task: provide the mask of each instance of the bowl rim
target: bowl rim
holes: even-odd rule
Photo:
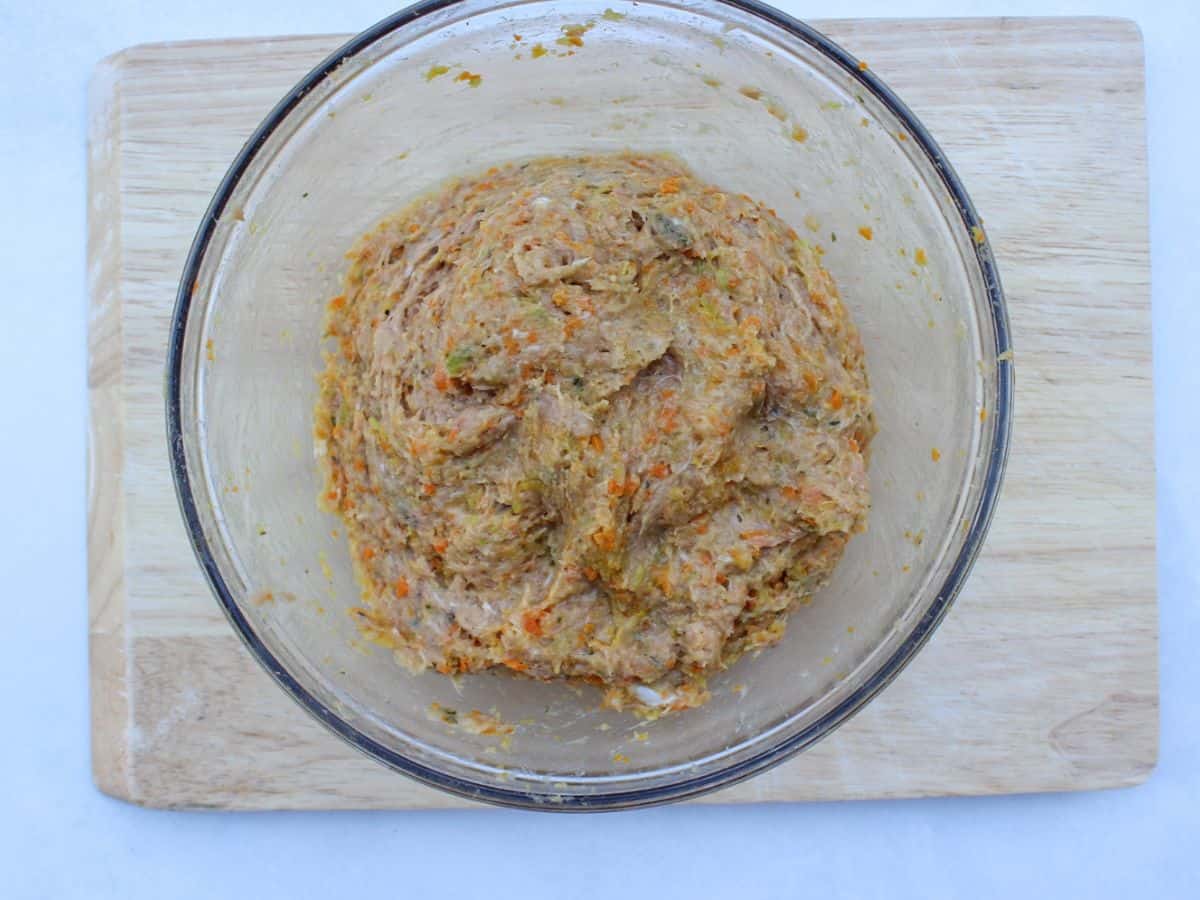
[[[344,62],[391,33],[425,17],[470,0],[423,0],[392,14],[345,42],[301,79],[269,112],[240,150],[221,181],[202,218],[183,267],[168,337],[165,380],[166,426],[170,463],[177,499],[193,551],[221,608],[250,653],[289,695],[333,733],[376,760],[426,785],[469,799],[516,808],[561,811],[617,810],[656,805],[691,798],[745,780],[801,752],[853,716],[900,673],[935,631],[959,593],[981,549],[997,504],[1011,440],[1014,384],[1011,337],[1006,305],[995,261],[987,241],[971,241],[988,298],[997,356],[995,409],[991,410],[991,444],[979,500],[970,517],[966,537],[932,604],[913,625],[907,637],[860,687],[803,729],[741,761],[665,784],[584,795],[565,794],[553,801],[529,791],[477,782],[437,769],[393,751],[347,722],[296,680],[260,638],[239,607],[220,572],[201,523],[184,447],[182,412],[183,361],[186,333],[196,280],[220,218],[236,187],[262,147],[302,99]],[[925,127],[891,89],[859,60],[811,26],[757,0],[705,0],[716,6],[728,6],[760,19],[818,51],[867,90],[902,122],[913,142],[928,159],[952,201],[968,235],[977,235],[983,224],[955,170]]]

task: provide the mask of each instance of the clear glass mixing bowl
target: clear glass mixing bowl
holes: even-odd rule
[[[578,4],[436,0],[404,10],[350,41],[299,83],[268,116],[233,163],[201,225],[182,278],[170,340],[167,385],[170,450],[181,508],[201,565],[229,618],[254,655],[299,703],[354,746],[412,777],[464,796],[510,805],[562,809],[629,807],[689,797],[752,775],[826,736],[891,680],[930,635],[963,583],[984,536],[999,488],[1011,420],[1012,374],[1005,307],[992,258],[964,189],[924,128],[878,78],[814,30],[769,8],[741,0]],[[323,306],[337,291],[346,251],[358,234],[446,177],[516,158],[627,149],[675,152],[707,180],[762,200],[821,247],[864,338],[879,424],[871,468],[873,503],[869,533],[855,538],[830,585],[792,617],[784,641],[712,679],[708,705],[650,723],[599,708],[597,691],[496,673],[459,678],[408,674],[385,651],[363,640],[346,609],[360,602],[339,521],[319,512],[311,432]],[[470,723],[472,709],[506,723],[507,736]]]

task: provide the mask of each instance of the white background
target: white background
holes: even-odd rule
[[[1162,681],[1161,763],[1147,785],[1131,790],[1074,795],[659,810],[578,818],[488,810],[432,813],[230,814],[148,812],[109,799],[96,792],[89,777],[85,567],[85,82],[96,60],[133,43],[186,38],[358,31],[393,10],[381,0],[211,0],[207,3],[125,0],[109,3],[0,1],[0,383],[7,385],[0,413],[0,570],[4,615],[0,640],[0,896],[13,897],[371,896],[468,898],[492,892],[523,897],[913,897],[1200,897],[1200,485],[1196,449],[1200,444],[1200,98],[1200,1],[1112,0],[776,0],[781,7],[802,17],[1105,14],[1134,17],[1145,35],[1148,70]]]

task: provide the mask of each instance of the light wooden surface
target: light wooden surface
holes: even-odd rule
[[[1018,364],[1015,440],[999,513],[970,583],[932,642],[892,686],[828,740],[767,774],[704,799],[720,803],[1071,790],[1138,784],[1156,762],[1158,715],[1149,285],[1142,49],[1136,26],[1124,21],[979,19],[816,23],[884,75],[945,147],[986,220],[1010,304]],[[165,342],[177,278],[197,221],[225,168],[255,124],[294,81],[342,40],[339,36],[138,46],[99,65],[91,92],[89,235],[91,307],[90,345],[89,570],[93,759],[96,782],[107,793],[146,805],[227,808],[440,807],[466,805],[392,773],[340,743],[285,696],[242,648],[207,590],[183,532],[167,466],[161,391]]]

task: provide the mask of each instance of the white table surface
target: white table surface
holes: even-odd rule
[[[777,0],[788,11],[807,17],[1105,14],[1134,17],[1145,35],[1148,69],[1162,682],[1161,762],[1148,783],[1135,789],[1085,794],[806,805],[688,808],[576,817],[491,810],[408,813],[246,814],[172,813],[138,809],[100,795],[89,778],[85,558],[85,82],[95,61],[130,44],[158,40],[360,30],[392,10],[381,0],[231,0],[203,3],[0,0],[0,336],[0,372],[12,402],[0,421],[0,476],[7,515],[0,518],[0,571],[5,586],[0,661],[0,896],[52,898],[370,895],[474,897],[491,890],[524,897],[709,897],[934,898],[947,897],[1200,897],[1200,484],[1195,447],[1200,446],[1200,75],[1200,4],[1195,0]]]

